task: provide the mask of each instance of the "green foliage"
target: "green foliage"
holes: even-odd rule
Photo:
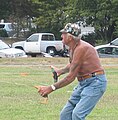
[[[52,1],[47,0],[43,1],[43,0],[36,3],[40,6],[39,7],[37,10],[39,14],[39,15],[35,20],[34,18],[34,22],[40,27],[38,27],[38,31],[43,32],[50,32],[54,33],[58,38],[60,35],[58,35],[60,30],[63,26],[63,23],[65,19],[65,16],[63,12],[64,6],[66,6],[66,1],[61,0],[55,1],[57,0],[50,0]]]
[[[8,35],[6,31],[7,30],[1,29],[0,30],[0,37],[8,37]]]
[[[31,31],[31,26],[30,21],[32,18],[36,25],[36,32],[51,32],[55,34],[57,38],[61,37],[59,32],[61,28],[62,29],[66,23],[71,22],[84,21],[88,24],[86,25],[91,25],[95,27],[95,31],[98,37],[106,42],[110,42],[114,38],[118,37],[117,32],[118,34],[118,16],[117,12],[118,4],[118,0],[91,0],[93,1],[87,0],[39,0],[1,0],[0,9],[0,19],[5,19],[5,21],[9,21],[16,22],[20,25],[22,25],[18,27],[28,27]]]
[[[118,17],[116,8],[118,8],[115,6],[118,6],[118,2],[117,1],[105,0],[93,0],[91,3],[89,0],[85,0],[80,3],[87,3],[85,4],[80,4],[83,5],[79,7],[81,7],[81,16],[85,16],[87,18],[85,18],[87,23],[93,25],[95,27],[96,33],[100,36],[102,40],[110,42],[108,41],[110,41],[115,37],[117,37],[116,34],[114,34],[116,31],[116,22]]]
[[[91,34],[84,35],[82,36],[82,40],[83,40],[89,43],[94,46],[95,46],[96,40],[96,34],[94,33],[89,33]]]
[[[8,19],[11,11],[9,3],[10,3],[10,0],[0,0],[0,21],[2,19],[6,19],[4,20]],[[7,9],[6,10],[6,8],[7,8]]]

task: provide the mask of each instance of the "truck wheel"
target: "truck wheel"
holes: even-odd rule
[[[31,54],[31,57],[36,57],[38,55],[34,54]]]
[[[55,48],[51,47],[47,49],[47,53],[51,55],[52,56],[53,56],[57,53],[56,52]]]

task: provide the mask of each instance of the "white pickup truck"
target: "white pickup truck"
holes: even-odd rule
[[[43,53],[47,53],[53,56],[59,53],[60,52],[62,52],[64,48],[63,49],[63,44],[61,40],[59,41],[55,40],[55,38],[54,34],[50,33],[37,33],[33,34],[28,38],[24,41],[16,42],[12,44],[12,47],[24,50],[26,53],[27,54],[33,56],[31,57],[36,57],[36,55],[45,52]]]

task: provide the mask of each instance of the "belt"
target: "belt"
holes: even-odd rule
[[[78,78],[78,81],[81,81],[88,78],[95,77],[97,75],[101,75],[105,73],[104,70],[100,70],[102,71],[98,71],[84,76]]]

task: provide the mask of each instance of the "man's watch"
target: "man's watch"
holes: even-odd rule
[[[52,90],[55,91],[56,89],[57,88],[53,85],[51,85]]]

